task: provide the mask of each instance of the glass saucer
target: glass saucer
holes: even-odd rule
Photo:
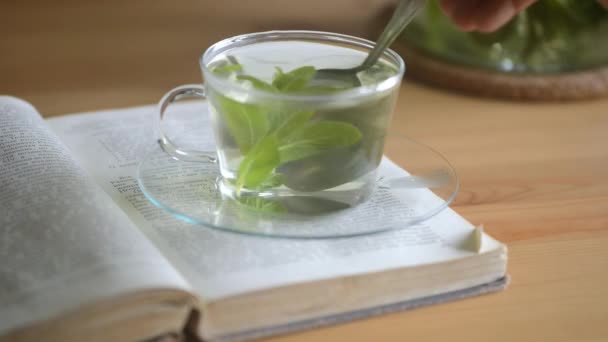
[[[175,160],[158,147],[143,158],[138,168],[137,180],[142,191],[151,202],[182,220],[204,227],[243,234],[283,238],[314,239],[348,237],[406,228],[431,218],[449,206],[458,191],[458,181],[455,171],[446,159],[436,151],[403,135],[390,133],[387,137],[384,150],[385,156],[378,170],[377,182],[373,193],[367,201],[349,208],[315,214],[306,214],[289,212],[275,213],[252,209],[223,195],[220,190],[221,183],[218,165],[213,163],[193,162]]]

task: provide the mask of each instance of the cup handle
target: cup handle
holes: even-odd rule
[[[207,162],[214,163],[217,161],[215,153],[190,150],[185,150],[176,145],[166,136],[162,130],[161,124],[166,110],[171,103],[182,98],[191,97],[196,97],[206,99],[205,91],[202,85],[192,84],[176,87],[165,94],[159,102],[158,107],[159,116],[157,122],[157,127],[159,134],[158,142],[163,151],[164,151],[172,157],[178,160],[183,161]]]

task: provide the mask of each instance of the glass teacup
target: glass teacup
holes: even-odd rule
[[[176,99],[186,96],[199,96],[207,99],[216,143],[216,151],[185,151],[176,146],[161,132],[160,146],[175,159],[205,162],[217,162],[221,175],[218,185],[222,194],[256,209],[275,212],[284,210],[283,201],[298,199],[323,205],[330,203],[345,207],[353,206],[369,198],[375,186],[377,168],[382,158],[385,139],[405,67],[402,59],[393,50],[387,50],[375,67],[357,74],[360,84],[356,86],[317,80],[315,76],[316,70],[330,68],[351,68],[360,64],[373,46],[372,42],[359,38],[333,33],[305,31],[274,31],[242,35],[221,41],[210,47],[201,57],[200,64],[206,85],[185,85],[172,90],[160,101],[160,120],[168,105]]]

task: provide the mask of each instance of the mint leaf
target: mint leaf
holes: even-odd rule
[[[362,133],[357,127],[349,123],[334,121],[311,122],[314,112],[295,109],[278,100],[272,103],[266,103],[262,106],[238,102],[227,97],[219,96],[218,111],[222,116],[231,135],[237,144],[243,157],[238,168],[236,183],[237,195],[243,187],[260,190],[286,184],[285,175],[274,172],[283,164],[321,154],[344,153],[340,149],[348,148],[362,140]],[[237,80],[250,83],[253,88],[276,93],[298,92],[312,94],[325,94],[340,91],[345,89],[332,85],[310,85],[316,73],[315,67],[305,66],[286,72],[278,68],[271,84],[255,77],[241,74],[236,75]],[[239,200],[240,204],[262,211],[279,212],[284,208],[281,203],[256,198]],[[233,72],[243,70],[233,64],[229,66],[222,66],[219,71]],[[318,171],[322,173],[325,166],[321,164]]]
[[[267,115],[269,123],[269,132],[275,132],[279,126],[280,126],[290,117],[291,113],[290,111],[282,110],[279,104],[269,103],[268,108]]]
[[[267,91],[273,92],[277,92],[278,90],[276,87],[264,81],[252,76],[246,75],[238,75],[237,78],[239,80],[247,81],[251,82],[252,86],[257,89]]]
[[[261,183],[257,188],[260,189],[267,189],[277,187],[283,184],[283,175],[274,173],[276,174],[272,174]]]
[[[219,101],[221,112],[231,134],[239,147],[240,151],[244,154],[248,153],[253,147],[267,132],[269,128],[268,120],[265,112],[258,106],[250,104],[241,103],[233,100],[226,97],[220,96]]]
[[[277,72],[274,77],[272,85],[279,90],[285,92],[291,92],[298,91],[304,89],[313,78],[316,72],[315,68],[311,66],[305,66],[293,70],[285,74],[281,69],[277,67]]]
[[[211,71],[214,73],[219,74],[225,74],[233,72],[242,71],[243,69],[242,65],[238,64],[230,64],[226,65],[213,67]]]
[[[258,197],[240,197],[237,202],[241,205],[245,206],[249,209],[265,213],[284,213],[288,210],[280,203],[269,199]]]
[[[321,95],[327,94],[331,94],[348,89],[352,88],[353,87],[339,86],[334,86],[316,85],[312,85],[314,86],[309,86],[300,90],[297,91],[298,94]]]
[[[264,137],[256,143],[254,147],[249,151],[239,165],[237,181],[236,187],[238,192],[243,186],[249,188],[254,188],[264,183],[270,177],[272,172],[280,163],[278,147],[278,142],[275,136],[270,135]]]
[[[277,125],[273,132],[275,136],[279,139],[279,142],[283,142],[289,137],[298,133],[308,122],[310,118],[314,115],[314,111],[302,111],[291,114],[287,114],[281,123]]]
[[[321,121],[312,124],[302,129],[299,133],[287,139],[279,148],[280,162],[285,163],[296,160],[301,159],[333,149],[350,146],[360,141],[362,136],[358,128],[351,124],[342,122],[332,121]]]

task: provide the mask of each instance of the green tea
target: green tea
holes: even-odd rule
[[[381,82],[398,74],[397,68],[382,60],[373,67],[357,74],[362,86],[346,85],[338,80],[319,82],[314,78],[317,70],[325,68],[349,68],[359,65],[367,54],[357,50],[333,45],[300,41],[268,42],[232,49],[216,56],[208,65],[216,80],[207,80],[207,92],[214,124],[223,181],[222,190],[233,198],[246,198],[255,195],[258,199],[248,199],[241,201],[259,209],[272,211],[300,209],[315,202],[329,208],[328,201],[339,207],[352,206],[368,198],[375,184],[375,171],[382,157],[383,146],[398,88],[381,89]],[[272,204],[259,198],[273,199]]]

